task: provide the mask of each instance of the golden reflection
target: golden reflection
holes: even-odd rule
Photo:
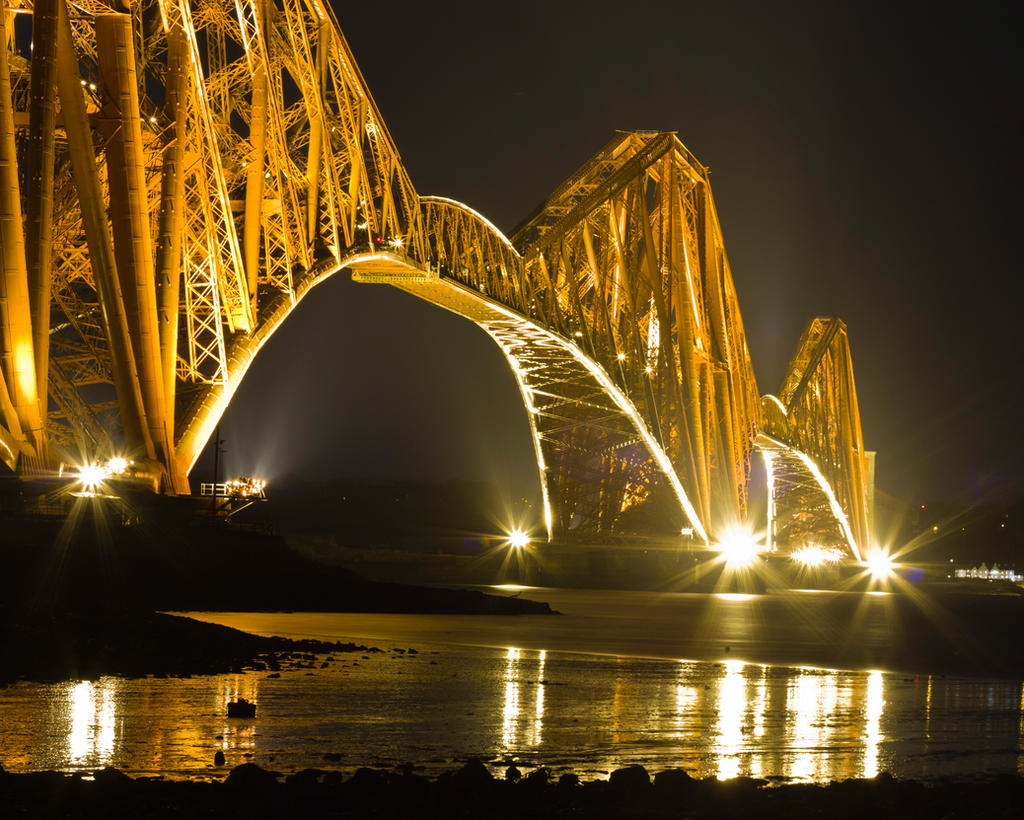
[[[676,707],[677,715],[680,719],[697,705],[698,697],[698,692],[697,688],[690,686],[686,686],[680,683],[677,687]]]
[[[724,661],[725,675],[719,680],[718,695],[718,717],[715,747],[718,779],[722,780],[735,777],[740,774],[741,755],[744,749],[743,732],[743,720],[747,707],[747,702],[743,672],[744,662],[736,660]]]
[[[225,676],[219,680],[215,696],[216,700],[215,707],[217,714],[227,715],[227,704],[242,698],[257,705],[257,716],[259,715],[258,706],[258,680],[255,676],[237,675]],[[238,720],[226,721],[222,730],[221,748],[225,751],[244,752],[251,751],[255,748],[256,722],[249,720]]]
[[[756,690],[754,709],[754,722],[753,733],[756,738],[764,737],[765,731],[764,721],[767,708],[767,679],[768,667],[762,664],[761,669],[761,675]]]
[[[530,745],[539,745],[542,741],[543,725],[544,703],[544,693],[545,685],[544,674],[546,659],[546,650],[540,650],[538,659],[537,682],[537,687],[533,731],[530,740]]]
[[[521,649],[509,647],[506,655],[505,684],[502,731],[502,743],[507,748],[513,747],[516,739],[520,698],[519,664]]]
[[[753,721],[752,736],[760,742],[765,733],[765,715],[767,710],[768,694],[767,680],[768,672],[767,666],[761,664],[761,673],[754,691],[754,697],[751,709]],[[750,757],[750,767],[749,776],[758,778],[764,775],[765,756],[763,752],[759,754],[755,754]]]
[[[789,776],[796,780],[817,780],[828,779],[829,758],[819,752],[826,745],[832,732],[831,717],[835,713],[837,702],[837,687],[834,673],[807,669],[801,669],[794,685],[790,686],[788,710],[792,715],[791,737],[797,752],[793,758]]]
[[[68,736],[69,754],[73,762],[77,762],[87,755],[89,750],[89,732],[92,722],[92,683],[88,681],[81,681],[70,692],[70,704],[71,726]]]
[[[931,715],[932,693],[932,676],[928,675],[927,683],[925,709],[925,736],[929,741],[931,738]]]
[[[883,738],[880,728],[880,723],[885,704],[883,675],[881,671],[873,670],[868,673],[867,689],[865,703],[865,724],[864,737],[865,743],[864,762],[862,776],[868,778],[875,777],[878,773],[878,752],[880,742]]]
[[[623,700],[621,666],[624,660],[620,657],[616,657],[615,661],[616,665],[616,673],[613,692],[612,707],[612,741],[617,744],[623,742],[623,738],[619,735],[621,727],[620,717],[623,706]]]
[[[698,673],[699,665],[683,659],[680,663],[676,686],[676,702],[675,725],[677,737],[685,737],[695,740],[700,739],[703,734],[700,717],[700,705],[704,688],[693,685],[693,679]]]
[[[543,738],[545,703],[545,670],[547,658],[547,650],[539,650],[537,656],[536,679],[524,679],[530,659],[528,651],[510,646],[505,656],[504,695],[502,715],[501,744],[507,750],[514,748],[520,740],[523,745],[532,746],[541,745]],[[536,688],[533,704],[532,717],[529,713],[529,695],[523,688],[535,684]]]
[[[119,727],[116,717],[116,703],[120,682],[117,678],[105,677],[96,682],[80,681],[68,690],[68,710],[71,724],[67,737],[67,755],[72,764],[102,767],[109,762],[114,752]]]

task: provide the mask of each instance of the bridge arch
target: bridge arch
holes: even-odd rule
[[[609,527],[622,513],[646,499],[660,482],[667,486],[700,539],[708,541],[708,534],[690,502],[671,461],[632,402],[601,367],[572,342],[530,320],[487,295],[488,287],[511,301],[524,294],[521,258],[509,240],[487,219],[474,210],[449,198],[425,198],[423,224],[430,227],[430,261],[424,265],[397,249],[353,252],[341,262],[327,261],[298,284],[291,299],[278,299],[255,332],[241,336],[228,347],[224,383],[211,386],[184,416],[176,455],[191,470],[260,350],[302,300],[316,286],[344,268],[352,270],[355,282],[389,284],[474,322],[500,347],[517,382],[529,423],[542,491],[545,527],[549,538],[558,532],[593,533]],[[568,450],[591,452],[589,460],[562,458]]]

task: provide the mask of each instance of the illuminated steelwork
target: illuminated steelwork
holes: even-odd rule
[[[418,196],[329,7],[320,0],[152,0],[120,5],[92,0],[5,0],[0,28],[0,461],[28,478],[61,460],[104,464],[121,452],[133,459],[133,477],[167,493],[188,493],[188,474],[257,352],[312,287],[345,267],[360,281],[392,284],[476,322],[501,347],[514,373],[529,416],[542,487],[547,535],[685,529],[706,543],[746,518],[751,456],[760,447],[769,468],[772,517],[767,545],[844,544],[854,555],[867,538],[866,470],[845,328],[838,320],[814,320],[804,335],[779,396],[760,399],[706,170],[671,133],[621,132],[561,186],[508,239],[483,216],[450,198]]]
[[[762,398],[761,431],[759,442],[772,462],[775,474],[773,527],[786,543],[846,544],[855,558],[860,558],[869,540],[869,471],[863,441],[847,328],[840,319],[817,317],[808,322],[791,359],[779,395]],[[827,501],[827,507],[814,501],[816,487]]]

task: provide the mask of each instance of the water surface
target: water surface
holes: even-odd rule
[[[356,640],[384,651],[340,653],[302,669],[186,678],[102,679],[51,684],[20,683],[0,691],[0,764],[12,771],[51,769],[89,772],[109,764],[134,774],[220,778],[226,770],[213,768],[214,753],[224,751],[228,767],[249,761],[285,773],[309,767],[351,771],[362,765],[392,766],[409,763],[433,775],[476,755],[500,769],[511,762],[598,777],[626,764],[640,763],[652,771],[681,766],[696,776],[747,776],[818,782],[890,772],[901,777],[980,776],[1023,771],[1024,693],[1021,681],[874,669],[835,669],[759,661],[740,627],[768,605],[745,597],[716,600],[717,618],[685,630],[676,619],[683,604],[617,592],[550,593],[570,615],[505,618],[311,613],[203,613],[196,616],[266,634]],[[706,649],[719,655],[701,660],[671,655],[695,631],[706,637]],[[254,720],[227,719],[226,703],[241,696],[258,704]],[[731,644],[720,641],[734,630],[738,638]]]

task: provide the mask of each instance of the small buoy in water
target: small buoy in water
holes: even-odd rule
[[[239,698],[238,701],[229,701],[227,707],[227,714],[229,718],[250,718],[255,717],[256,705],[243,698]]]
[[[221,751],[217,751],[214,758],[214,765],[219,767],[225,765],[225,754]]]

